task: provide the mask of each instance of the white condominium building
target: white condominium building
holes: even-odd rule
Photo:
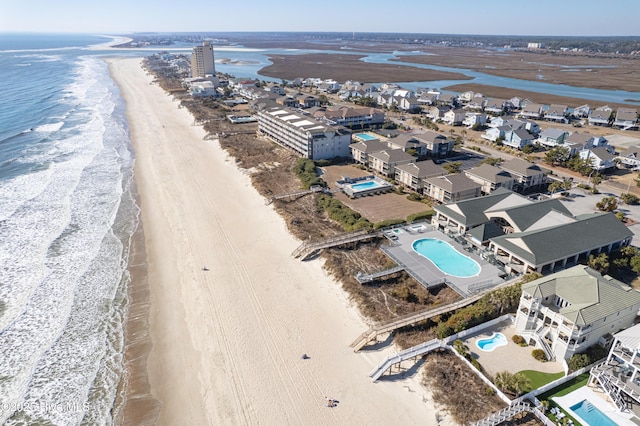
[[[279,107],[275,107],[259,111],[258,116],[259,132],[279,144],[295,151],[300,155],[313,160],[328,159],[336,157],[350,157],[351,132],[343,126],[332,126],[317,121],[310,116],[295,110]]]
[[[213,47],[210,41],[204,41],[202,46],[194,46],[191,58],[191,69],[192,77],[205,77],[208,75],[215,76],[215,67]]]

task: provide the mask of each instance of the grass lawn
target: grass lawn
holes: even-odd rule
[[[542,394],[538,395],[538,400],[547,400],[553,397],[562,397],[575,390],[586,385],[590,375],[588,371],[570,380],[565,383]]]
[[[549,408],[556,407],[560,408],[567,416],[566,418],[571,419],[575,425],[580,425],[580,423],[568,413],[552,401],[551,398],[564,396],[577,389],[587,385],[590,374],[586,372],[570,380],[565,383],[537,396],[540,401],[549,401]],[[556,422],[557,420],[555,416],[549,412],[545,413],[552,421]]]
[[[539,388],[560,378],[564,376],[564,372],[554,373],[545,373],[533,370],[525,370],[518,372],[524,375],[529,379],[530,383],[530,387],[527,391]]]

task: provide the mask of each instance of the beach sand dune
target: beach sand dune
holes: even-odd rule
[[[162,403],[159,425],[264,424],[435,424],[435,408],[428,392],[418,384],[418,378],[372,384],[367,373],[388,354],[383,351],[354,354],[348,344],[368,327],[337,284],[323,272],[319,261],[301,262],[290,255],[300,242],[289,234],[283,221],[251,185],[249,177],[240,170],[215,141],[205,141],[203,128],[193,125],[191,114],[163,91],[141,67],[141,59],[108,59],[112,74],[125,100],[136,157],[135,175],[140,197],[147,255],[150,302],[150,332],[153,345],[147,362],[152,395]],[[335,408],[326,408],[325,396],[340,401]],[[300,359],[305,352],[311,359]]]

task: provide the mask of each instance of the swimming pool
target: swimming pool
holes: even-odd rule
[[[355,134],[354,137],[359,139],[363,141],[368,141],[377,140],[379,139],[371,135],[364,133],[357,133],[359,134]]]
[[[583,424],[587,424],[590,426],[617,426],[617,423],[612,420],[605,414],[587,400],[585,399],[569,408],[582,419],[584,420]]]
[[[478,275],[481,270],[480,265],[475,261],[469,257],[462,254],[456,250],[448,243],[439,239],[433,238],[427,238],[414,241],[413,248],[417,253],[431,261],[439,270],[448,275],[457,277],[466,278]]]
[[[372,175],[355,178],[343,177],[342,180],[336,181],[337,186],[342,189],[343,192],[352,198],[368,195],[378,194],[390,191],[394,188],[390,183],[373,175]]]
[[[494,334],[489,338],[477,340],[476,344],[482,351],[489,352],[493,351],[494,349],[498,347],[507,345],[507,340],[505,336],[501,333],[494,332]]]
[[[383,187],[382,186],[378,181],[372,180],[371,181],[367,181],[360,183],[350,185],[352,189],[356,191],[360,191],[368,189]]]

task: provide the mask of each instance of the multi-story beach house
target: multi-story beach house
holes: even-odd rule
[[[456,126],[461,125],[465,118],[465,111],[461,109],[452,109],[444,113],[442,120],[443,122],[449,125]]]
[[[481,186],[477,183],[467,177],[463,174],[448,174],[450,175],[439,176],[425,179],[423,194],[442,203],[447,203],[456,202],[478,197],[481,195]]]
[[[424,133],[418,133],[413,135],[414,139],[425,145],[426,149],[426,155],[432,158],[443,158],[449,155],[454,150],[455,141],[452,140],[441,134],[431,131],[427,131]]]
[[[561,129],[552,128],[548,128],[541,132],[539,138],[535,141],[543,145],[552,148],[558,146],[560,146],[564,144],[566,137],[570,134],[566,131]]]
[[[608,276],[603,276],[595,270],[583,265],[576,266],[522,285],[522,293],[515,320],[515,332],[545,351],[548,359],[567,360],[574,354],[582,352],[591,346],[598,343],[601,338],[632,326],[640,308],[640,293],[629,286]]]
[[[495,115],[500,115],[505,112],[508,112],[511,108],[510,102],[505,99],[495,98],[491,98],[486,101],[484,108],[484,112],[489,113]]]
[[[513,190],[517,192],[526,192],[542,188],[546,185],[547,181],[546,176],[546,170],[544,170],[534,163],[531,163],[521,159],[515,158],[501,164],[500,167],[515,178]]]
[[[568,116],[568,106],[566,105],[551,104],[544,113],[544,119],[546,120],[565,123],[568,123],[567,114]]]
[[[258,111],[258,132],[279,144],[296,152],[301,156],[315,160],[328,159],[338,157],[349,157],[351,153],[350,145],[351,139],[351,131],[341,126],[331,126],[316,120],[309,116],[288,108],[272,107]]]
[[[200,77],[215,76],[215,64],[213,46],[210,41],[204,41],[202,46],[194,46],[191,58],[191,71],[192,77]]]
[[[434,163],[433,160],[425,160],[407,164],[396,166],[395,171],[395,180],[403,186],[419,193],[423,193],[424,185],[424,180],[431,177],[441,176],[447,173],[443,167]]]
[[[639,128],[637,123],[638,117],[638,113],[636,109],[630,108],[622,108],[622,107],[617,110],[615,118],[613,124],[614,127],[617,127],[623,130],[631,130]]]
[[[384,123],[386,119],[386,115],[384,111],[379,109],[368,107],[349,107],[343,106],[338,108],[319,110],[314,113],[314,117],[325,120],[328,124],[360,129],[372,126],[376,126]]]
[[[529,119],[539,119],[542,113],[543,106],[536,103],[528,102],[522,109],[519,114],[519,117]]]
[[[361,164],[366,167],[370,167],[370,156],[371,154],[389,149],[387,144],[377,139],[372,139],[368,140],[364,140],[354,143],[350,145],[351,155],[355,163]]]
[[[509,172],[498,167],[487,164],[482,164],[478,166],[464,171],[465,175],[472,180],[481,185],[481,190],[483,194],[490,194],[498,188],[504,188],[512,190],[515,179]]]
[[[590,374],[588,386],[598,386],[610,399],[619,411],[635,415],[634,423],[640,423],[640,323],[613,335],[613,341],[606,361],[592,368]]]
[[[486,125],[487,119],[486,114],[470,112],[466,112],[462,125],[466,126],[469,128],[473,128],[477,126],[482,126]]]
[[[513,131],[513,129],[505,132],[503,143],[505,145],[517,149],[521,149],[528,145],[533,145],[534,136],[525,129],[521,128]]]
[[[604,148],[592,148],[579,151],[579,156],[583,159],[589,161],[592,169],[596,171],[603,172],[610,169],[615,168],[615,164],[614,160],[618,157],[614,154],[613,154]]]
[[[590,125],[605,126],[609,126],[611,122],[610,121],[613,109],[607,105],[599,107],[591,111],[588,116],[588,124]]]
[[[375,171],[384,176],[390,177],[394,177],[396,172],[396,167],[404,164],[408,164],[416,161],[416,157],[406,153],[401,149],[388,149],[383,151],[375,152],[369,155],[369,166]]]

